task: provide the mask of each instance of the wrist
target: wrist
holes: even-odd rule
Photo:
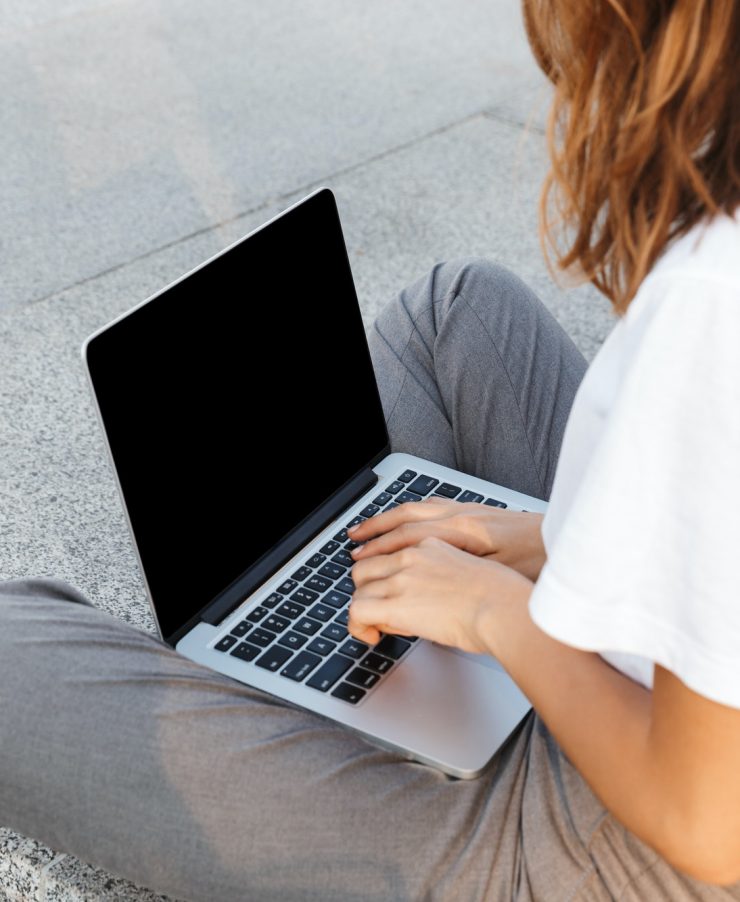
[[[501,660],[508,638],[512,638],[512,629],[516,621],[520,619],[523,612],[527,614],[527,607],[533,588],[533,583],[530,579],[513,569],[499,564],[500,572],[499,579],[495,580],[491,591],[482,602],[477,613],[475,631],[485,652]]]
[[[528,541],[522,567],[517,568],[521,574],[533,582],[537,580],[544,565],[547,557],[541,530],[544,514],[527,514],[530,521],[530,527],[528,535]]]

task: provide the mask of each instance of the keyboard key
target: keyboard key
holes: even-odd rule
[[[361,517],[369,518],[375,515],[380,509],[378,505],[370,503],[360,513]]]
[[[376,673],[357,667],[346,678],[347,682],[360,686],[366,689],[372,688],[379,680],[380,676]]]
[[[419,475],[408,487],[408,491],[421,495],[427,495],[439,484],[439,480],[433,477],[423,475]]]
[[[262,622],[262,626],[266,629],[279,633],[283,632],[290,624],[290,620],[277,615],[272,615]]]
[[[398,476],[398,481],[405,483],[411,482],[417,475],[415,471],[408,469]]]
[[[360,666],[371,669],[376,672],[382,674],[386,673],[392,667],[394,662],[371,651],[360,663]]]
[[[364,522],[366,518],[358,515],[353,518],[350,522],[346,524],[346,528],[348,529],[357,524]]]
[[[312,603],[318,599],[320,593],[304,587],[298,589],[290,596],[290,600],[299,603],[297,604],[307,605]]]
[[[299,654],[281,671],[281,675],[298,682],[302,681],[322,660],[318,655],[312,654],[307,651],[304,651]]]
[[[334,623],[336,623],[346,627],[348,623],[349,617],[349,609],[345,607],[336,617]]]
[[[228,651],[232,646],[236,644],[237,638],[233,635],[226,635],[213,647],[219,651],[224,652]]]
[[[284,616],[292,620],[304,613],[305,609],[304,606],[291,601],[286,601],[276,609],[276,613],[282,616]]]
[[[397,660],[411,647],[410,643],[398,637],[390,635],[386,635],[373,649],[375,653]]]
[[[454,498],[461,492],[461,488],[452,484],[444,482],[435,489],[435,494],[449,498]]]
[[[307,637],[295,632],[289,632],[280,637],[279,644],[289,648],[297,649],[303,646],[308,641]]]
[[[422,498],[420,495],[413,493],[409,491],[405,491],[396,496],[396,502],[393,503],[401,504],[408,502],[418,502],[422,500]]]
[[[352,661],[337,654],[328,659],[312,677],[308,680],[306,685],[324,692],[333,686],[353,665]]]
[[[350,567],[355,563],[348,551],[342,549],[332,557],[332,561],[344,567]],[[355,543],[355,547],[357,547],[357,543]]]
[[[337,642],[344,640],[348,635],[348,631],[341,625],[336,623],[332,623],[321,632],[321,636],[325,637]]]
[[[260,628],[256,628],[250,635],[249,642],[258,645],[261,647],[266,647],[276,638],[276,634]]]
[[[276,592],[272,592],[266,599],[262,600],[261,605],[264,607],[271,609],[273,608],[283,600],[283,596]]]
[[[313,568],[320,566],[326,559],[326,556],[320,553],[316,553],[305,562],[306,566]]]
[[[357,704],[366,694],[364,690],[346,683],[341,683],[336,689],[332,691],[331,695],[351,704]]]
[[[483,495],[474,492],[469,490],[465,490],[462,494],[458,496],[456,500],[461,503],[470,502],[482,502],[484,497]]]
[[[344,546],[344,550],[348,552],[351,551],[360,546],[361,543],[355,541],[349,540]]]
[[[318,654],[324,656],[332,652],[337,648],[336,644],[326,639],[319,637],[313,639],[311,643],[307,646],[307,650]]]
[[[391,510],[399,506],[399,504],[398,503],[394,501],[387,505],[383,510],[387,511]]]
[[[241,621],[232,628],[231,634],[236,637],[242,637],[247,634],[252,627],[251,623],[245,621]]]
[[[374,498],[372,503],[381,507],[382,507],[390,501],[392,500],[392,495],[388,492],[383,492],[379,493],[381,494]]]
[[[339,541],[333,540],[329,540],[320,549],[321,553],[328,556],[332,554],[339,549],[340,545]]]
[[[301,582],[311,575],[311,569],[304,565],[299,568],[296,572],[292,574],[292,579]]]
[[[294,652],[279,645],[274,645],[255,662],[256,666],[275,672],[288,661]]]
[[[288,579],[283,582],[277,589],[278,592],[284,595],[287,595],[294,590],[297,586],[297,582],[293,579]]]
[[[303,617],[301,620],[294,624],[294,629],[299,632],[309,636],[314,635],[321,627],[323,625],[315,620]]]
[[[368,650],[368,646],[354,639],[349,639],[339,650],[339,652],[355,659],[361,658]]]
[[[491,506],[504,509],[507,508],[507,504],[503,502],[493,498],[487,498],[484,502],[485,505]]]
[[[390,485],[386,487],[385,491],[391,494],[395,494],[404,489],[406,485],[402,482],[398,481],[393,481]]]
[[[351,595],[355,590],[355,585],[353,581],[350,577],[345,577],[337,583],[334,587],[335,590],[341,592],[346,593]]]
[[[322,603],[320,603],[313,606],[307,613],[307,615],[323,622],[329,622],[337,611],[334,608]]]
[[[252,611],[248,614],[246,619],[252,623],[256,623],[260,621],[263,617],[269,613],[267,608],[262,606],[258,606]]]
[[[337,542],[343,543],[347,541],[348,536],[346,527],[333,536],[334,540],[339,541]]]
[[[321,601],[332,606],[337,609],[343,607],[350,599],[349,595],[333,590],[327,593],[323,597]]]
[[[311,589],[323,592],[331,586],[332,580],[324,576],[314,574],[310,579],[306,581],[305,586]]]
[[[328,562],[322,566],[318,572],[319,574],[324,576],[333,580],[337,579],[346,573],[346,567],[340,566],[339,564],[332,562]]]
[[[260,652],[260,648],[245,643],[241,643],[230,653],[234,656],[240,659],[248,662],[253,660]]]

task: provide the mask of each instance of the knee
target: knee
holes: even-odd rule
[[[451,301],[461,296],[472,304],[503,307],[508,305],[537,302],[537,298],[522,279],[506,267],[496,261],[482,257],[471,257],[451,261],[442,265],[446,268],[449,282],[447,293]]]
[[[13,602],[27,604],[37,601],[44,602],[70,602],[87,605],[91,604],[88,599],[72,586],[62,580],[50,578],[26,578],[0,581],[0,605],[6,602]]]
[[[438,330],[460,297],[478,310],[508,310],[514,305],[530,305],[538,302],[536,297],[521,279],[500,263],[483,257],[464,257],[436,264],[425,276],[408,286],[382,310],[376,321],[384,333],[393,335],[406,324],[418,324],[423,321],[427,312]]]

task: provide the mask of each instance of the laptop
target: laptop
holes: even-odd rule
[[[376,744],[462,779],[480,775],[531,705],[494,658],[452,650],[419,638],[384,636],[374,648],[355,640],[346,630],[352,589],[349,526],[399,503],[413,503],[432,494],[517,510],[545,511],[543,501],[406,453],[392,453],[334,196],[323,187],[86,339],[83,356],[160,638],[184,656],[275,697],[343,724]]]

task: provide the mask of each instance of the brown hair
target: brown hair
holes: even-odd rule
[[[527,31],[537,62],[556,88],[547,131],[552,167],[544,186],[541,207],[541,227],[546,253],[552,249],[562,270],[576,266],[623,313],[662,250],[699,221],[723,211],[731,215],[740,204],[740,0],[523,0]],[[566,248],[557,246],[565,236]]]

